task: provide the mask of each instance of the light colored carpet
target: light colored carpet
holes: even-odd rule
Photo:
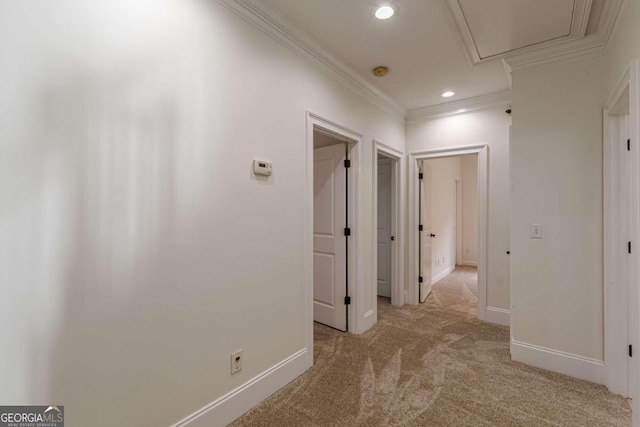
[[[379,298],[379,321],[373,329],[359,336],[339,332],[319,324],[315,325],[314,367],[235,422],[233,426],[515,426],[631,426],[631,412],[629,402],[624,398],[610,394],[604,387],[510,361],[508,328],[483,323],[476,319],[476,270],[472,268],[459,268],[436,285],[425,303],[419,306],[391,307],[388,299]]]

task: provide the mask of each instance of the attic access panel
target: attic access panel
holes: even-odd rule
[[[540,48],[556,42],[561,42],[584,37],[591,8],[592,0],[447,0],[450,9],[473,63],[481,62],[532,48]]]

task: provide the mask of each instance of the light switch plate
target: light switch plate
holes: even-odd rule
[[[543,237],[543,227],[541,223],[531,223],[530,226],[530,238],[535,239],[542,239]]]

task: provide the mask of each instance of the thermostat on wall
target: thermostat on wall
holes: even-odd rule
[[[255,175],[269,176],[272,175],[272,163],[264,161],[258,160],[254,160],[253,165],[253,170]]]

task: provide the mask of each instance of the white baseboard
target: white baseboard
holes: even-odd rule
[[[605,366],[603,361],[530,344],[511,339],[511,356],[512,360],[520,362],[550,371],[555,372],[599,384],[604,384],[605,376]]]
[[[307,353],[306,348],[295,353],[242,385],[174,424],[172,427],[182,427],[186,426],[193,427],[203,426],[211,427],[226,426],[262,401],[309,369]]]
[[[453,265],[432,278],[432,285],[434,285],[445,277],[449,274],[455,270],[455,265]]]
[[[478,262],[477,261],[465,260],[463,259],[461,263],[461,265],[465,266],[469,266],[476,267],[478,266]]]
[[[510,326],[510,310],[494,307],[486,307],[486,321],[492,323],[506,326]]]

